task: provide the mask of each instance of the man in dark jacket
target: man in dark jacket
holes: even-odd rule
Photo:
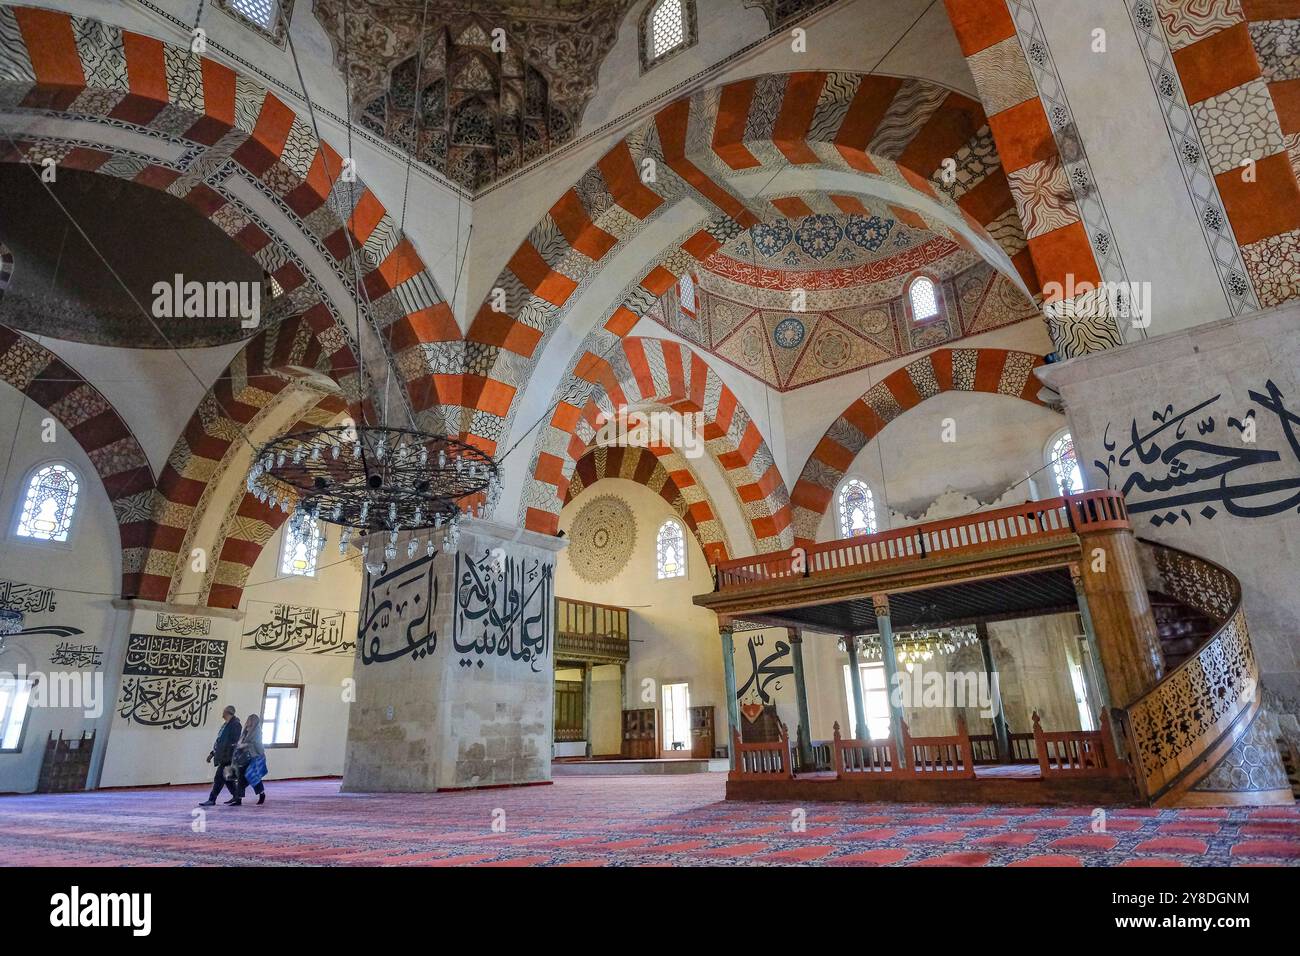
[[[238,799],[236,779],[226,779],[226,768],[232,763],[235,749],[242,732],[242,727],[233,706],[226,706],[222,713],[224,722],[217,736],[212,750],[207,757],[207,761],[213,763],[216,768],[212,789],[207,801],[199,805],[203,807],[215,806],[217,797],[224,786],[231,792],[232,801]]]

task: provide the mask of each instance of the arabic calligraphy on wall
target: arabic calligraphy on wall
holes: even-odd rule
[[[1300,510],[1300,417],[1288,407],[1284,394],[1271,379],[1259,390],[1249,389],[1247,407],[1232,407],[1217,394],[1179,410],[1171,404],[1151,412],[1150,423],[1130,420],[1126,445],[1121,448],[1109,422],[1103,436],[1106,459],[1093,462],[1107,479],[1108,487],[1123,492],[1130,515],[1148,515],[1153,526],[1193,522],[1195,515],[1209,521],[1223,512],[1236,518],[1258,518]]]
[[[774,641],[769,651],[763,633],[754,633],[748,637],[746,650],[738,652],[737,678],[744,674],[747,666],[749,677],[737,686],[736,696],[738,701],[766,704],[772,703],[772,695],[785,687],[782,679],[793,674],[793,668],[790,643],[779,639]]]
[[[442,553],[438,551],[432,556],[422,556],[375,577],[367,573],[363,605],[357,639],[360,644],[363,665],[385,663],[407,657],[413,660],[422,660],[436,651],[438,639],[435,618],[439,593],[437,562]]]
[[[148,634],[130,634],[122,674],[136,676],[177,677],[220,679],[223,675],[226,660],[227,642],[219,639],[178,637]]]
[[[129,722],[168,729],[198,728],[207,722],[212,704],[216,701],[226,662],[227,642],[217,639],[147,634],[131,634],[128,641],[118,713]]]
[[[28,613],[37,613],[56,610],[56,592],[54,588],[41,588],[20,582],[0,581],[0,608]]]
[[[356,643],[352,636],[356,632],[348,626],[347,612],[257,601],[249,601],[244,625],[254,624],[242,634],[241,646],[245,649],[275,652],[336,656],[349,656],[355,652]]]
[[[211,619],[164,612],[158,612],[156,616],[156,630],[160,633],[187,636],[205,636],[211,633]]]
[[[65,641],[59,643],[50,658],[50,663],[55,666],[79,668],[98,667],[102,665],[102,652],[95,643],[77,644]]]
[[[545,668],[550,654],[554,612],[553,585],[553,564],[541,558],[521,559],[506,555],[502,548],[484,548],[482,556],[476,559],[467,553],[457,552],[455,570],[455,606],[453,620],[453,649],[462,656],[461,667],[483,667],[487,659],[496,656],[528,664],[535,674]]]
[[[119,704],[119,715],[131,723],[176,730],[203,726],[207,721],[213,703],[217,700],[219,683],[215,680],[198,680],[183,678],[164,678],[124,677]]]

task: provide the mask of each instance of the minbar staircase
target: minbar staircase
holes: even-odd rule
[[[1173,670],[1185,661],[1213,635],[1216,629],[1213,620],[1194,607],[1174,598],[1156,591],[1149,591],[1149,598],[1164,658],[1166,672]]]

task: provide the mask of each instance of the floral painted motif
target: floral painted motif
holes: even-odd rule
[[[879,249],[885,242],[895,224],[895,220],[886,220],[878,216],[864,217],[856,215],[850,216],[844,227],[844,235],[858,246],[873,251]]]
[[[789,349],[798,347],[804,340],[806,333],[806,329],[803,323],[794,317],[783,319],[776,327],[773,334],[774,342],[780,347]]]
[[[840,242],[843,231],[832,215],[813,215],[804,218],[794,235],[795,242],[803,252],[814,259],[819,260],[831,254]]]

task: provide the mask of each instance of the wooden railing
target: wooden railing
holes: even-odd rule
[[[1003,763],[1002,758],[998,752],[996,736],[992,734],[969,735],[974,761],[977,766]],[[1034,743],[1034,735],[1030,733],[1010,733],[1008,742],[1010,750],[1008,763],[1038,763]]]
[[[1006,508],[813,545],[807,548],[724,561],[714,566],[717,591],[759,586],[784,579],[835,575],[920,561],[930,558],[946,559],[977,555],[1006,548],[1065,540],[1077,532],[1130,527],[1122,496],[1112,491],[1096,491],[1027,503]]]
[[[556,659],[609,662],[626,662],[629,657],[629,612],[627,608],[567,598],[556,598]]]
[[[793,780],[793,758],[787,734],[782,726],[779,741],[758,743],[744,743],[738,731],[733,732],[733,745],[735,756],[735,765],[728,776],[730,780]]]
[[[957,720],[957,733],[953,735],[915,738],[911,736],[906,721],[900,721],[905,772],[915,775],[942,775],[951,779],[975,779],[975,773],[971,746],[964,716],[959,714]]]
[[[895,749],[892,741],[886,740],[882,741],[847,739],[842,739],[838,722],[833,725],[833,768],[837,776],[848,774],[890,772],[897,772],[897,763]]]
[[[1046,732],[1042,730],[1039,715],[1035,711],[1032,715],[1034,740],[1040,771],[1043,777],[1060,776],[1082,777],[1087,776],[1120,777],[1127,775],[1128,769],[1121,761],[1115,749],[1114,739],[1108,717],[1104,712],[1101,716],[1100,729],[1096,731],[1075,730]]]
[[[1258,707],[1259,669],[1251,646],[1237,577],[1218,564],[1175,548],[1140,540],[1144,562],[1157,579],[1151,586],[1156,590],[1194,608],[1213,621],[1217,628],[1198,649],[1119,714],[1137,782],[1143,795],[1153,803],[1168,795],[1171,799],[1212,770],[1214,761],[1202,759],[1211,753],[1223,750],[1244,733],[1250,715]]]

